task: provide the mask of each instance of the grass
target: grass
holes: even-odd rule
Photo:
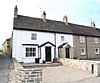
[[[2,52],[4,51],[0,50],[0,57],[5,56],[5,53]]]

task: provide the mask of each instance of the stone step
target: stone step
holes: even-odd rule
[[[32,63],[34,64],[30,63],[31,64],[27,63],[21,63],[21,65],[25,68],[31,68],[44,67],[50,67],[61,66],[63,64],[59,63],[48,63],[42,64],[38,64]]]

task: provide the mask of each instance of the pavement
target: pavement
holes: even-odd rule
[[[0,55],[0,83],[8,83],[9,80],[10,68],[11,59],[7,56]]]

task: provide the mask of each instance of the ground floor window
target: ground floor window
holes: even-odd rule
[[[85,55],[86,54],[85,49],[86,48],[82,48],[80,49],[81,55]]]
[[[36,48],[30,47],[26,47],[26,57],[31,57],[36,56]]]
[[[99,54],[99,48],[95,48],[95,54]]]

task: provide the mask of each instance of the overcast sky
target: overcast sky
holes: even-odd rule
[[[12,32],[13,26],[13,21],[14,7],[17,3],[18,7],[18,13],[19,15],[23,15],[28,16],[41,18],[42,12],[43,11],[45,10],[47,14],[47,19],[55,20],[59,20],[62,21],[64,15],[67,15],[68,16],[68,20],[71,24],[72,23],[83,25],[90,26],[90,22],[93,21],[96,23],[96,27],[100,28],[100,0],[17,0],[18,1],[16,4],[16,0],[6,0],[2,0],[0,4],[0,12],[1,10],[0,15],[0,46],[2,46],[2,44],[5,40],[6,39],[10,37]]]

